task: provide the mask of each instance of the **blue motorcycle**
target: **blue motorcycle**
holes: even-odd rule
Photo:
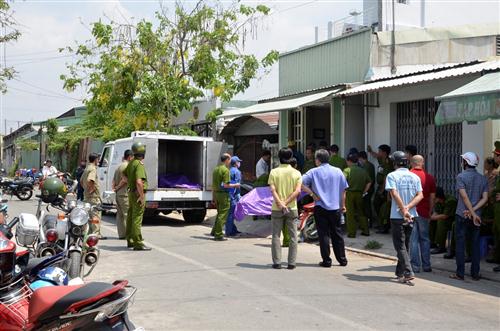
[[[34,188],[33,183],[33,179],[29,178],[14,180],[4,178],[0,178],[0,189],[2,192],[2,194],[13,196],[14,195],[23,201],[28,200],[32,197]]]

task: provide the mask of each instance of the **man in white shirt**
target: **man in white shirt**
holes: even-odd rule
[[[256,166],[256,178],[269,174],[269,164],[271,157],[271,152],[268,150],[264,150],[261,157],[257,163]]]
[[[53,165],[52,167],[52,162],[49,158],[49,160],[46,160],[45,164],[42,170],[42,174],[44,179],[45,179],[50,176],[53,175],[57,174],[58,171],[57,170]]]

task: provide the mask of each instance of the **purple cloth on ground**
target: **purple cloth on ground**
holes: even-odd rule
[[[165,174],[159,176],[158,181],[158,188],[173,188],[192,189],[199,190],[201,189],[201,185],[194,183],[190,182],[189,178],[183,175],[177,174]]]
[[[264,187],[259,187],[255,188],[246,194],[241,197],[235,208],[234,216],[237,221],[241,221],[247,216],[267,216],[271,215],[272,209],[273,198],[272,193],[269,186]],[[300,193],[298,200],[302,199],[306,195],[305,191]]]

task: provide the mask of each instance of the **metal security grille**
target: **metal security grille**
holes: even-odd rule
[[[417,146],[419,154],[423,155],[426,160],[426,170],[436,177],[437,185],[442,187],[447,193],[454,193],[455,181],[456,176],[460,171],[460,161],[459,156],[462,150],[462,128],[461,124],[446,125],[438,127],[434,126],[434,119],[438,104],[432,99],[421,100],[399,103],[397,105],[397,145],[398,150],[404,150],[406,145],[413,145]]]
[[[292,113],[292,139],[295,141],[297,150],[302,151],[303,149],[303,113],[302,108],[298,108],[293,110],[292,109],[291,115]]]

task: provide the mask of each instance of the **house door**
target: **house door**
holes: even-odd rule
[[[305,125],[304,120],[304,113],[302,108],[298,108],[291,111],[292,118],[291,125],[291,139],[295,141],[297,150],[304,151],[304,131],[303,129]]]
[[[426,170],[430,173],[435,176],[437,185],[442,187],[448,193],[453,193],[455,190],[455,180],[456,176],[460,171],[460,161],[458,156],[461,154],[462,146],[462,128],[461,124],[454,124],[437,127],[434,124],[434,119],[438,104],[432,99],[416,100],[397,104],[397,145],[398,150],[404,150],[406,145],[415,145],[419,152],[426,160]]]

